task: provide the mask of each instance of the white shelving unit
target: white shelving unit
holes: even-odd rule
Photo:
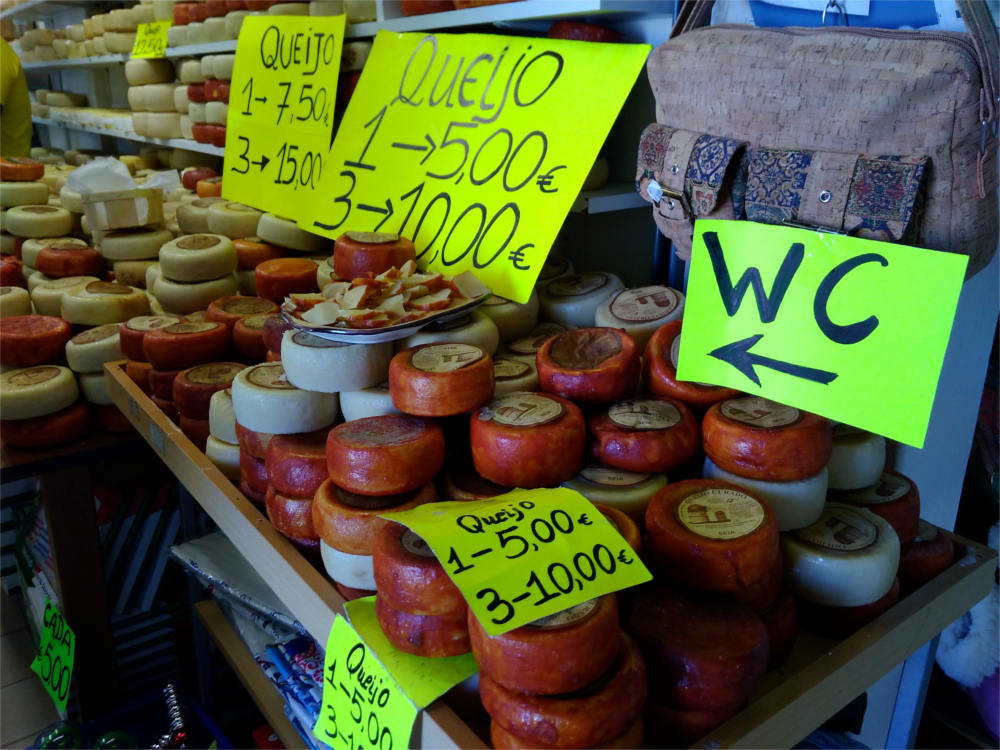
[[[102,128],[90,127],[57,122],[33,116],[32,123],[102,136],[121,138],[133,141],[154,144],[166,147],[179,148],[223,157],[224,149],[210,144],[202,144],[192,140],[182,139],[164,139],[142,136],[135,133]]]

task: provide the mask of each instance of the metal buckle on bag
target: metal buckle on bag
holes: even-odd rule
[[[794,220],[785,218],[782,222],[785,226],[827,234],[835,234],[843,236],[849,236],[847,231],[834,229],[804,223]]]
[[[662,188],[663,197],[666,201],[668,209],[673,210],[678,202],[684,212],[686,219],[692,215],[691,208],[686,196],[682,191],[677,191],[667,188]]]

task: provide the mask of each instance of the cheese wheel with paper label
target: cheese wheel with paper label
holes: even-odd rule
[[[466,614],[464,610],[436,616],[408,614],[395,609],[379,594],[376,600],[376,614],[381,628],[387,639],[399,650],[418,656],[434,658],[442,658],[461,655],[469,652],[469,633],[465,622]]]
[[[919,526],[920,506],[919,492],[915,483],[900,473],[890,470],[882,472],[877,482],[871,486],[856,490],[834,491],[829,494],[830,501],[861,507],[884,519],[893,527],[901,543],[911,542],[915,537]]]
[[[219,322],[225,325],[232,331],[239,320],[252,316],[278,313],[278,306],[273,302],[257,297],[249,297],[238,295],[218,299],[209,304],[206,313],[206,320],[212,322]]]
[[[63,249],[88,249],[87,243],[82,240],[70,237],[53,237],[51,238],[37,238],[25,239],[21,248],[21,259],[26,265],[37,268],[39,252],[48,247]]]
[[[627,398],[635,392],[641,368],[638,347],[628,334],[613,328],[582,328],[559,335],[546,342],[538,352],[536,359],[541,389],[579,403],[608,404]]]
[[[181,370],[173,370],[167,371],[152,369],[149,374],[149,381],[150,389],[153,395],[161,399],[173,401],[173,385],[174,381]]]
[[[954,546],[950,537],[940,529],[920,519],[917,534],[913,540],[902,545],[898,573],[903,595],[908,595],[919,588],[949,567],[954,559]]]
[[[491,319],[497,329],[500,343],[506,344],[528,335],[537,326],[539,309],[538,294],[536,289],[532,289],[531,294],[527,303],[521,304],[495,294],[489,298],[478,308],[479,312]]]
[[[550,282],[575,275],[575,270],[573,264],[567,259],[549,254],[546,258],[542,269],[536,282],[535,288],[538,289],[547,286]]]
[[[664,285],[652,285],[643,287],[627,289],[606,300],[598,307],[595,317],[595,325],[602,327],[622,328],[633,338],[642,351],[656,331],[665,324],[682,318],[685,299],[682,293]]]
[[[591,460],[576,477],[563,482],[561,486],[577,491],[593,503],[598,503],[618,509],[630,517],[640,526],[644,526],[646,509],[652,497],[668,483],[667,475],[663,473],[652,474],[623,471]]]
[[[466,502],[494,497],[508,493],[509,489],[485,479],[477,473],[471,463],[463,461],[450,466],[443,476],[442,490],[445,501]]]
[[[496,750],[545,750],[548,746],[539,744],[533,744],[508,732],[495,722],[491,720],[490,727],[490,738],[492,746]],[[644,720],[640,717],[621,735],[605,743],[595,746],[596,750],[627,749],[645,747],[645,741]]]
[[[239,266],[236,251],[231,240],[224,236],[213,234],[195,234],[177,238],[167,243],[159,251],[159,261],[162,274],[173,281],[188,282],[210,281],[231,274]]]
[[[45,280],[40,283],[35,284],[34,288],[30,290],[31,301],[37,313],[42,315],[59,317],[61,313],[62,299],[63,295],[69,292],[84,288],[89,284],[99,280],[93,276],[82,276]],[[41,278],[40,273],[31,279]],[[32,286],[31,281],[28,288]]]
[[[817,604],[801,596],[797,597],[796,602],[797,615],[804,629],[834,639],[845,639],[897,604],[901,595],[901,586],[898,578],[895,578],[886,594],[874,601],[867,604],[849,607],[839,607]]]
[[[271,213],[265,213],[260,217],[257,230],[254,234],[266,242],[301,252],[314,253],[322,252],[329,246],[326,238],[308,232],[299,228],[294,221]]]
[[[314,432],[289,435],[275,435],[269,442],[267,450],[266,465],[269,483],[279,492],[298,497],[313,497],[321,484],[329,478],[326,459],[326,443],[330,428],[323,428]]]
[[[146,358],[142,348],[143,339],[148,332],[184,322],[177,316],[153,316],[140,316],[129,320],[120,327],[119,337],[123,354],[129,359],[144,362]]]
[[[833,427],[832,453],[827,466],[829,477],[829,486],[831,490],[857,490],[877,484],[885,466],[886,449],[885,440],[882,436],[854,428],[843,423]]]
[[[539,291],[539,301],[542,315],[547,321],[583,327],[591,327],[595,325],[596,313],[602,303],[625,289],[624,285],[618,277],[611,273],[601,272],[569,276],[550,282]]]
[[[299,388],[327,393],[338,393],[342,391],[354,391],[373,386],[385,380],[388,374],[392,357],[392,344],[387,342],[372,344],[347,344],[328,340],[302,331],[288,330],[283,335],[281,347],[282,362],[289,382]]]
[[[711,591],[735,592],[753,585],[771,569],[779,552],[779,531],[773,513],[766,502],[739,487],[715,480],[687,480],[666,486],[650,501],[646,514],[647,553],[651,564],[683,585]]]
[[[797,610],[794,599],[787,591],[781,590],[774,604],[769,608],[758,615],[767,630],[769,645],[768,672],[778,669],[787,661],[793,650],[798,636],[798,619]]]
[[[696,418],[683,403],[664,397],[649,397],[626,400],[613,405],[604,412],[590,417],[588,425],[594,438],[591,448],[591,456],[610,466],[627,471],[652,473],[675,469],[688,461],[698,448],[700,432]]]
[[[378,275],[392,268],[400,268],[408,261],[416,262],[415,248],[411,240],[394,234],[371,232],[348,232],[338,237],[334,245],[333,260],[334,271],[340,279],[350,280]]]
[[[124,359],[120,344],[119,324],[111,324],[93,328],[73,336],[66,345],[65,352],[68,365],[73,371],[81,373],[98,373],[103,377],[105,363]]]
[[[391,522],[381,529],[376,539],[373,551],[373,563],[376,588],[390,606],[405,613],[419,615],[444,615],[459,612],[465,615],[467,606],[464,598],[426,542],[416,533],[399,523]]]
[[[470,313],[444,322],[432,323],[413,335],[393,341],[394,351],[399,352],[417,346],[434,343],[466,344],[477,347],[491,356],[495,353],[499,345],[499,337],[496,327],[491,319],[477,309]]]
[[[340,392],[341,408],[345,421],[351,421],[362,418],[403,414],[392,404],[388,381],[358,391]]]
[[[197,198],[190,202],[179,205],[176,212],[176,220],[182,231],[186,234],[204,234],[211,233],[208,220],[209,210],[215,204],[228,203],[225,199],[218,197],[210,197],[206,198]]]
[[[67,322],[56,317],[43,315],[10,316],[0,320],[0,364],[11,366],[31,366],[43,364],[58,357],[71,337],[71,329]]]
[[[639,525],[623,512],[612,507],[595,503],[594,505],[615,529],[625,540],[635,553],[641,557],[643,552],[642,534]]]
[[[537,369],[532,362],[498,356],[493,359],[494,381],[494,397],[498,398],[514,392],[533,392],[539,390],[539,381]]]
[[[144,361],[136,361],[129,359],[126,364],[126,375],[147,395],[151,395],[150,376],[152,369],[152,365]]]
[[[27,315],[31,315],[31,300],[27,290],[21,287],[9,286],[4,286],[0,288],[0,319],[9,317]]]
[[[287,434],[311,432],[331,425],[337,418],[339,409],[337,395],[298,389],[287,380],[282,363],[267,363],[242,370],[234,380],[232,387],[233,403],[238,423],[253,431],[276,434]]]
[[[670,744],[676,747],[689,747],[737,714],[746,707],[745,701],[726,707],[715,709],[690,709],[680,708],[657,700],[655,696],[651,696],[644,709],[644,731],[652,738],[670,738]]]
[[[256,458],[241,449],[240,455],[241,478],[254,492],[266,493],[269,485],[266,469],[266,460]]]
[[[196,323],[182,322],[147,331],[142,340],[142,347],[145,358],[155,368],[161,370],[181,370],[225,357],[229,342],[228,328],[218,323]]]
[[[305,258],[278,258],[261,262],[255,269],[255,282],[258,296],[281,304],[287,296],[297,293],[312,293],[317,291],[316,276],[318,264]]]
[[[0,419],[0,438],[6,446],[21,448],[31,448],[50,447],[80,440],[87,434],[90,424],[89,407],[84,401],[77,401],[73,404],[47,415],[22,420]]]
[[[786,481],[802,479],[815,475],[826,466],[832,451],[832,426],[826,418],[760,397],[746,396],[728,400],[712,406],[706,413],[702,423],[702,438],[704,451],[718,467],[748,478],[772,481]]]
[[[543,323],[535,328],[531,333],[524,337],[511,342],[500,349],[499,356],[525,361],[535,366],[537,353],[548,340],[574,328],[555,323]]]
[[[643,366],[643,380],[650,393],[671,397],[683,402],[696,411],[700,413],[712,405],[739,396],[740,392],[734,389],[689,381],[681,381],[677,379],[677,364],[679,355],[682,321],[676,320],[662,326],[655,331],[645,347],[642,360]]]
[[[888,522],[865,509],[839,503],[827,503],[820,519],[812,525],[783,535],[782,547],[785,563],[785,584],[792,593],[811,602],[831,607],[855,607],[872,603],[889,593],[895,579],[899,563],[900,545],[898,537]]]
[[[758,614],[771,607],[775,602],[781,589],[783,577],[783,557],[780,551],[773,565],[757,582],[750,586],[733,593],[733,598],[753,611]]]
[[[255,236],[257,232],[257,226],[263,212],[240,203],[228,201],[220,201],[210,206],[208,213],[208,231],[212,233],[235,239]]]
[[[206,440],[205,455],[220,471],[226,478],[232,481],[240,481],[242,477],[239,459],[239,446],[218,440],[214,435],[210,435]]]
[[[256,458],[264,460],[267,454],[267,448],[274,434],[249,430],[236,421],[235,426],[235,433],[241,449]]]
[[[237,374],[246,367],[242,364],[227,362],[217,362],[212,364],[198,365],[181,371],[174,379],[172,388],[173,400],[180,414],[190,419],[206,420],[209,418],[211,398],[216,392],[230,387]]]
[[[0,375],[0,410],[5,421],[30,419],[50,415],[73,404],[80,395],[76,378],[68,368],[47,365],[39,367],[11,370]]]
[[[44,204],[48,202],[48,188],[42,183],[19,183],[23,184],[39,184],[46,188],[45,197],[41,205],[25,205],[9,207],[5,217],[5,225],[7,232],[18,237],[35,238],[60,237],[69,234],[73,229],[73,220],[70,212],[63,208],[52,207]]]
[[[263,341],[263,328],[266,321],[271,316],[266,314],[252,315],[240,318],[233,327],[232,332],[234,349],[248,360],[255,363],[264,361],[268,351]]]
[[[394,405],[404,413],[420,416],[435,417],[454,416],[480,407],[492,400],[494,389],[493,363],[491,357],[479,347],[466,344],[428,344],[401,351],[392,358],[389,368],[390,393]],[[283,361],[288,357],[283,341]]]
[[[238,294],[238,287],[234,273],[213,280],[201,282],[177,282],[164,274],[155,277],[152,292],[163,308],[186,316],[190,313],[205,310],[212,301],[221,297],[232,296]]]
[[[471,419],[470,438],[474,466],[480,475],[503,486],[527,489],[557,485],[576,476],[582,464],[586,438],[585,422],[579,407],[556,395],[537,393],[512,393],[495,400],[477,411]]]
[[[213,394],[210,401],[209,418],[211,435],[216,439],[231,445],[238,445],[239,441],[236,434],[236,423],[235,412],[233,408],[231,389],[224,389]]]
[[[269,519],[276,529],[288,536],[306,538],[316,538],[312,520],[312,497],[301,497],[287,494],[277,490],[272,486],[268,486],[265,497],[265,506]]]
[[[82,288],[76,288],[63,294],[61,301],[61,316],[70,323],[93,326],[123,322],[135,317],[150,314],[150,304],[145,291],[111,282],[95,281]]]

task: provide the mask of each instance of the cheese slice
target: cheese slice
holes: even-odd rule
[[[29,287],[33,287],[30,294],[33,305],[38,314],[51,315],[57,317],[61,315],[62,298],[64,294],[83,289],[90,283],[98,281],[96,277],[86,276],[44,280],[40,283],[33,285],[34,280],[42,274],[36,274],[29,282]]]
[[[646,508],[654,495],[669,483],[666,473],[646,474],[619,470],[597,462],[590,462],[577,477],[565,482],[561,486],[577,491],[593,503],[597,503],[609,506],[627,515],[641,527],[644,527]]]
[[[393,348],[389,342],[353,345],[330,341],[302,331],[289,330],[284,333],[281,346],[282,361],[289,382],[299,388],[327,393],[361,390],[385,381],[389,373],[389,364],[393,356]]]
[[[236,433],[236,418],[234,410],[231,387],[214,393],[210,399],[209,413],[210,431],[213,438],[222,442],[238,446],[238,441]]]
[[[224,442],[211,435],[206,440],[205,455],[220,471],[226,478],[232,481],[237,481],[241,480],[240,457],[240,450],[238,445]]]
[[[220,278],[201,282],[178,282],[164,275],[161,268],[161,274],[155,278],[152,293],[165,310],[184,315],[206,309],[211,302],[221,297],[234,296],[238,290],[235,275],[231,273]]]
[[[101,254],[107,259],[114,261],[157,259],[162,246],[174,239],[172,234],[169,230],[150,227],[138,227],[140,228],[122,229],[109,232],[101,239],[100,248]]]
[[[162,275],[173,281],[186,282],[196,282],[209,281],[231,275],[237,269],[238,259],[235,247],[229,238],[215,234],[194,234],[173,239],[162,246],[158,255]],[[158,298],[161,296],[154,291]]]
[[[260,365],[241,371],[234,380],[231,389],[235,414],[238,422],[249,430],[274,434],[289,434],[314,431],[332,424],[337,419],[339,401],[336,394],[302,390],[291,384],[285,374],[283,364],[279,362]]]
[[[321,541],[321,552],[324,565],[328,574],[334,581],[351,588],[372,591],[376,590],[374,574],[373,557],[366,555],[357,555],[339,551]]]
[[[623,328],[636,342],[642,350],[656,330],[666,323],[680,319],[683,314],[685,298],[682,293],[669,287],[661,285],[653,285],[624,290],[602,302],[596,311],[595,322],[598,327]]]
[[[144,290],[129,287],[111,282],[95,281],[83,287],[64,293],[61,302],[61,316],[70,323],[94,326],[123,322],[133,317],[150,314],[149,302]]]
[[[539,307],[538,294],[537,290],[533,289],[527,303],[519,304],[501,296],[494,295],[485,301],[477,310],[492,320],[497,329],[500,343],[505,344],[526,336],[537,326]]]
[[[393,342],[395,352],[425,344],[440,343],[468,344],[479,348],[492,356],[500,344],[498,330],[492,319],[477,309],[468,314],[447,321],[431,323],[412,335]]]
[[[0,412],[5,420],[18,420],[46,416],[69,406],[77,400],[79,393],[77,381],[73,373],[68,368],[49,365],[13,370],[0,375]]]
[[[65,351],[68,364],[73,371],[80,373],[99,373],[103,379],[104,363],[125,359],[121,349],[118,323],[113,323],[92,328],[76,335],[67,343]]]
[[[624,285],[616,275],[605,272],[568,276],[551,282],[539,291],[539,301],[543,317],[548,321],[579,326],[594,326],[598,309],[603,302],[624,290]]]
[[[80,392],[83,398],[86,402],[98,405],[112,405],[114,402],[109,393],[107,388],[105,376],[103,372],[89,372],[78,374]]]
[[[885,439],[881,436],[854,428],[844,424],[840,424],[833,428],[833,450],[828,465],[830,490],[850,490],[868,487],[877,483],[885,467],[886,451]]]
[[[388,382],[384,382],[361,390],[340,393],[340,407],[346,422],[364,418],[399,414],[403,414],[393,404],[390,394]]]
[[[26,315],[31,315],[31,301],[28,292],[20,287],[6,286],[0,288],[0,319],[7,317]]]

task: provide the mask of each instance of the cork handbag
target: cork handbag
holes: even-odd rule
[[[654,218],[661,231],[673,241],[678,257],[689,260],[695,218],[742,219],[806,227],[969,255],[968,278],[989,264],[998,244],[997,160],[998,76],[1000,48],[997,32],[983,0],[957,0],[970,33],[897,31],[849,27],[776,29],[730,24],[706,27],[714,0],[688,0],[681,5],[671,38],[652,53],[646,67],[656,102],[656,123],[645,128],[638,151],[637,188],[652,205]]]

